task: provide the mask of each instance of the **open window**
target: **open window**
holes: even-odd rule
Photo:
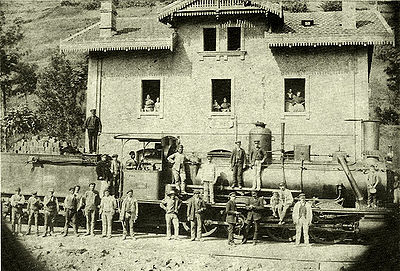
[[[231,104],[231,97],[232,99],[231,90],[231,79],[212,79],[212,109],[211,107],[212,112],[230,112],[232,111]]]
[[[160,90],[160,80],[142,80],[142,105],[141,107],[143,112],[159,112],[161,111]]]
[[[306,78],[284,78],[285,103],[284,108],[284,112],[295,112],[293,113],[302,112],[306,112],[306,89],[305,91],[306,83]]]
[[[203,31],[203,50],[206,51],[216,51],[216,28],[204,28]]]
[[[233,51],[240,50],[241,48],[241,28],[239,27],[228,27],[227,30],[227,50],[229,51]]]

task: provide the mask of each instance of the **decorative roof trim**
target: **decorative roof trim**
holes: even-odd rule
[[[269,47],[273,47],[312,46],[350,46],[355,45],[362,46],[373,45],[377,45],[394,44],[394,36],[377,36],[354,35],[348,36],[320,36],[316,37],[308,36],[294,36],[288,37],[287,34],[281,34],[277,38],[277,36],[272,37],[267,34],[264,37],[268,39],[267,43]]]

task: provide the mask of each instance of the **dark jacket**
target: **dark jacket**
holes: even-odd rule
[[[250,221],[252,220],[257,221],[261,219],[261,212],[264,208],[264,202],[263,198],[258,197],[258,198],[251,197],[245,206],[249,208],[252,204],[253,208],[249,209],[249,211],[247,215],[247,220]]]
[[[189,199],[187,205],[187,217],[189,221],[191,221],[195,220],[196,214],[198,214],[201,216],[204,211],[205,211],[206,207],[205,202],[200,197],[197,202],[197,205],[194,197],[193,197]]]
[[[230,161],[231,163],[231,167],[234,167],[236,165],[243,165],[245,161],[245,153],[244,149],[240,148],[238,151],[237,148],[234,148],[232,152]]]
[[[111,172],[110,171],[110,166],[108,162],[106,161],[99,161],[96,167],[96,172],[99,180],[108,180],[110,176]]]
[[[95,116],[90,116],[85,120],[84,125],[85,129],[92,130],[96,130],[94,131],[101,132],[102,130],[102,125],[99,117]]]
[[[236,218],[236,214],[237,210],[236,203],[230,200],[229,200],[226,205],[226,222],[229,223],[235,223],[237,222]]]

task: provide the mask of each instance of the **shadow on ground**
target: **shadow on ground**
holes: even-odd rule
[[[33,256],[21,243],[17,238],[13,236],[3,221],[2,220],[1,227],[1,270],[4,271],[37,271],[46,271],[48,270],[43,264],[33,257]]]

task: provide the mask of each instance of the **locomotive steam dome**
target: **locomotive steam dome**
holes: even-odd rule
[[[271,146],[272,145],[271,140],[272,136],[271,135],[271,130],[265,127],[266,125],[265,123],[257,121],[255,124],[255,127],[252,128],[249,133],[249,154],[254,147],[254,141],[259,140],[261,148],[267,152],[267,162],[271,162],[272,159]]]

